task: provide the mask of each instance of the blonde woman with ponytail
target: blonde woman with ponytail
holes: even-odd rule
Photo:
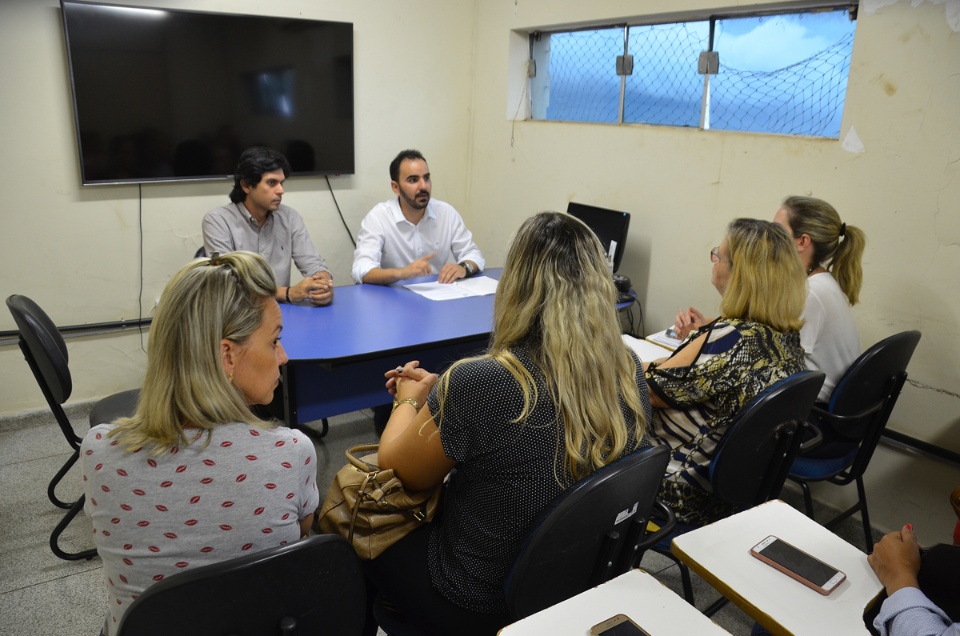
[[[411,363],[386,373],[388,389],[396,396],[395,407],[382,437],[379,454],[381,466],[394,468],[407,487],[422,489],[437,485],[450,473],[439,519],[411,534],[366,566],[369,578],[382,596],[423,634],[493,634],[509,621],[502,592],[504,579],[530,523],[560,492],[594,471],[646,445],[645,428],[650,416],[648,392],[639,360],[622,342],[615,306],[615,292],[599,241],[581,221],[561,213],[543,212],[524,221],[511,244],[496,293],[492,341],[486,354],[457,362],[439,378]]]
[[[773,220],[785,227],[794,239],[808,278],[808,293],[803,316],[805,323],[801,331],[801,344],[804,349],[807,368],[824,372],[826,377],[818,399],[827,402],[836,384],[850,365],[861,353],[860,341],[852,308],[858,301],[862,280],[861,262],[866,242],[864,233],[857,227],[844,223],[835,209],[827,202],[813,197],[793,196],[786,198]]]

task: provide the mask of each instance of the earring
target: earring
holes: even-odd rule
[[[232,383],[233,377],[233,373],[230,373],[228,376],[228,382]]]

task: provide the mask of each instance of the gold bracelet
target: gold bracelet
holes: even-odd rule
[[[415,399],[411,398],[403,398],[405,399],[396,400],[394,401],[391,413],[397,409],[400,405],[405,404],[410,404],[418,413],[420,409],[419,403]]]

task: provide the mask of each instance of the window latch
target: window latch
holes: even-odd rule
[[[619,76],[628,75],[632,75],[633,71],[633,55],[621,55],[616,57],[616,74]]]
[[[702,75],[707,74],[714,75],[718,73],[719,69],[719,55],[717,51],[704,51],[700,53],[698,64],[698,73]]]

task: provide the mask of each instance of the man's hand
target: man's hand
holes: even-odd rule
[[[333,291],[334,287],[331,275],[327,272],[319,272],[302,280],[296,285],[290,287],[289,294],[290,300],[295,303],[304,301],[308,301],[314,305],[319,306],[327,305],[331,303],[333,298]]]
[[[458,279],[466,277],[466,271],[464,267],[458,264],[452,263],[446,263],[441,269],[438,275],[438,282],[442,284],[451,283]]]
[[[919,546],[911,525],[907,524],[900,531],[887,534],[876,543],[873,553],[868,556],[868,562],[880,581],[884,586],[888,596],[905,587],[918,587],[917,577],[920,567]]]
[[[429,262],[430,259],[436,256],[436,253],[431,253],[412,262],[402,269],[401,279],[404,280],[421,276],[426,276],[432,273],[432,268]]]

